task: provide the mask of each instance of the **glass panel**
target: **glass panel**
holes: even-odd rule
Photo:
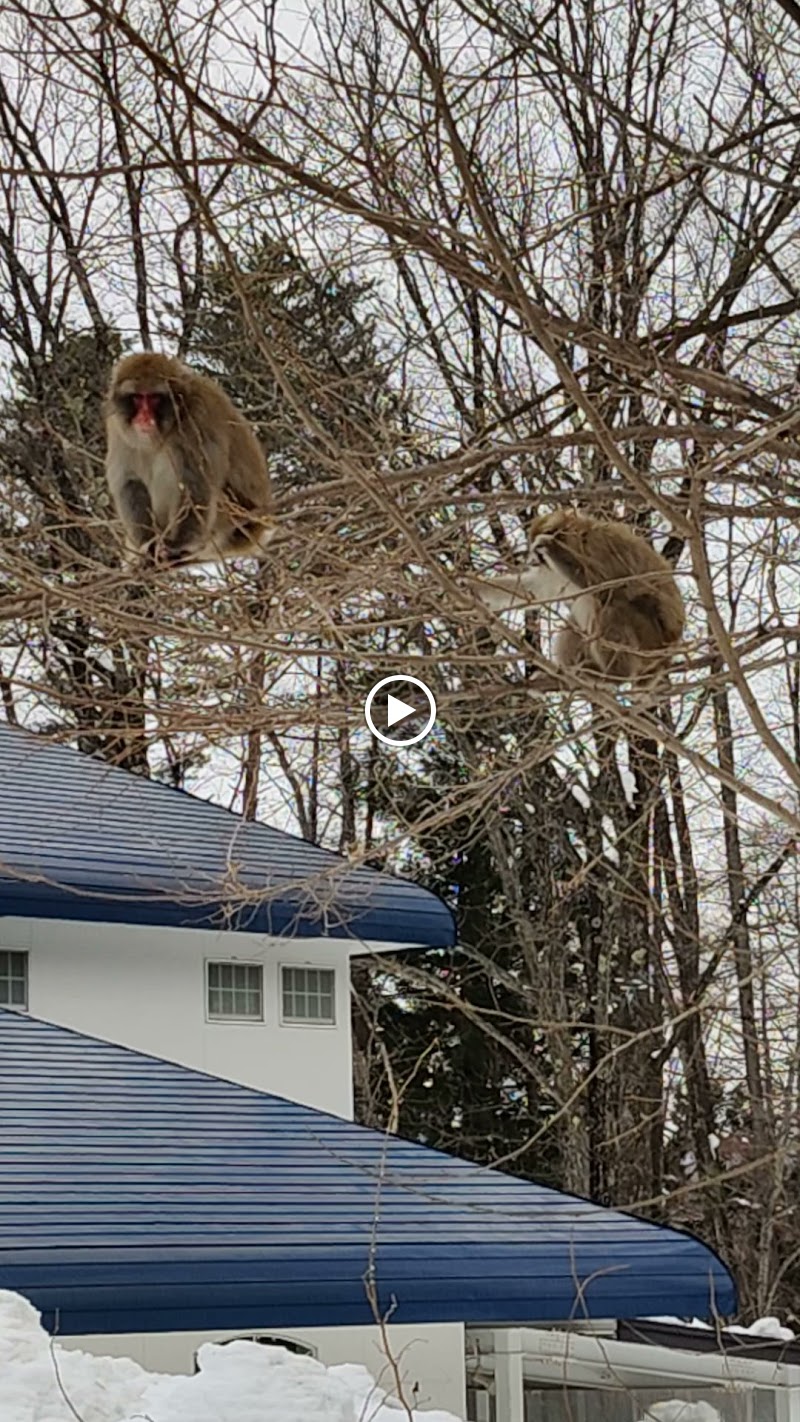
[[[555,1387],[527,1384],[524,1388],[524,1422],[757,1422],[775,1422],[775,1394],[767,1389],[731,1391],[725,1388],[682,1388],[669,1385],[662,1388],[632,1389],[602,1389]],[[703,1404],[700,1409],[692,1404]]]
[[[250,1018],[262,1019],[263,1014],[262,1006],[263,998],[262,988],[263,972],[261,965],[224,962],[216,962],[207,964],[208,976],[208,1015],[217,1017]]]
[[[755,1389],[753,1395],[753,1422],[775,1422],[777,1414],[776,1395],[774,1391],[765,1388]]]
[[[636,1422],[630,1396],[623,1391],[561,1388],[531,1388],[524,1386],[524,1412],[525,1422]]]
[[[26,952],[11,950],[1,950],[0,955],[0,1005],[20,1007],[27,1007],[27,976],[28,956]]]
[[[480,1387],[467,1387],[467,1422],[495,1422],[496,1408],[494,1395],[490,1393],[485,1389]]]
[[[704,1404],[702,1422],[742,1422],[751,1422],[753,1399],[759,1397],[759,1415],[763,1422],[775,1422],[775,1393],[765,1389],[733,1391],[723,1388],[678,1388],[667,1386],[659,1389],[636,1389],[632,1394],[636,1406],[634,1416],[637,1422],[641,1418],[643,1422],[694,1422],[701,1409],[688,1407],[689,1403]],[[653,1413],[647,1410],[653,1406]]]
[[[282,979],[282,1011],[284,1020],[311,1023],[333,1023],[335,1019],[334,988],[335,978],[334,970],[296,967],[284,967]]]

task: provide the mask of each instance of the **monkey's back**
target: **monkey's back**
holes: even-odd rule
[[[685,608],[670,563],[639,533],[622,522],[601,519],[569,510],[560,510],[533,522],[538,529],[563,540],[585,568],[588,584],[600,589],[606,584],[613,584],[597,594],[613,617],[625,620],[643,649],[654,650],[680,642],[685,626]]]
[[[220,385],[213,379],[184,367],[186,375],[183,386],[187,431],[191,431],[194,413],[203,417],[196,422],[199,429],[206,429],[209,417],[225,441],[230,478],[229,494],[244,504],[265,513],[270,512],[272,507],[271,484],[265,452],[249,423]]]

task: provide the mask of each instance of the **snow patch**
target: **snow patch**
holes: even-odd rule
[[[202,1346],[198,1353],[198,1373],[192,1376],[151,1374],[131,1360],[99,1357],[57,1345],[42,1328],[39,1313],[25,1298],[0,1289],[0,1419],[4,1422],[101,1422],[227,1422],[365,1422],[458,1422],[451,1414],[439,1411],[409,1411],[377,1385],[367,1369],[354,1363],[328,1367],[313,1358],[293,1354],[284,1349],[243,1340]]]
[[[83,1422],[121,1422],[133,1413],[146,1388],[156,1379],[131,1360],[95,1357],[55,1346],[40,1324],[40,1315],[26,1299],[7,1291],[0,1291],[0,1417],[5,1422],[75,1422],[76,1412]]]
[[[720,1413],[706,1401],[688,1402],[675,1399],[671,1399],[651,1404],[643,1415],[642,1422],[722,1422]]]
[[[770,1316],[755,1320],[751,1325],[724,1325],[724,1332],[763,1337],[768,1339],[788,1342],[796,1339],[795,1333],[781,1324],[777,1318]],[[672,1316],[649,1316],[642,1321],[648,1321],[682,1327],[690,1327],[704,1330],[708,1330],[713,1326],[696,1318],[689,1321]]]

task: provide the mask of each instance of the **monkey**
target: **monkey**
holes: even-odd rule
[[[113,503],[125,530],[127,555],[168,564],[216,562],[242,554],[260,555],[275,531],[271,485],[266,456],[248,423],[216,381],[193,370],[175,358],[157,353],[137,353],[124,356],[113,369],[105,401],[106,451],[105,472]]]
[[[554,660],[562,669],[583,670],[611,682],[651,683],[660,680],[677,651],[685,628],[685,607],[670,564],[639,534],[621,522],[602,519],[568,509],[560,509],[550,514],[539,515],[531,522],[528,564],[517,572],[493,576],[488,580],[471,577],[468,583],[481,602],[498,612],[546,601],[570,603],[570,616],[555,640]]]

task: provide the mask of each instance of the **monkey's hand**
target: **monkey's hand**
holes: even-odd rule
[[[146,568],[152,568],[157,561],[157,541],[154,537],[127,547],[123,556],[124,565],[134,571],[142,571]]]
[[[178,545],[170,541],[164,540],[159,543],[156,551],[155,558],[157,565],[165,569],[173,568],[192,561],[192,551],[190,546]]]

